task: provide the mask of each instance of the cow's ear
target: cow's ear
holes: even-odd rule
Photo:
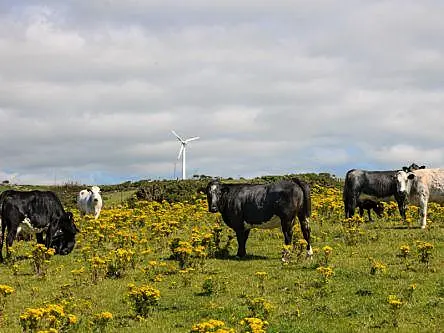
[[[415,175],[413,174],[409,174],[407,178],[411,180],[415,178]]]
[[[423,169],[427,168],[423,165],[419,167],[419,169]]]
[[[404,172],[408,172],[409,170],[409,168],[404,166],[402,169]]]

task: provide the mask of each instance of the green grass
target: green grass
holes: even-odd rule
[[[68,302],[67,309],[79,318],[79,322],[68,330],[72,332],[93,331],[91,321],[95,313],[109,311],[115,316],[104,331],[109,332],[189,332],[193,324],[212,319],[222,320],[228,326],[241,333],[240,320],[252,315],[246,300],[261,297],[273,305],[273,309],[265,319],[269,322],[268,332],[441,332],[444,325],[444,228],[439,216],[425,229],[405,228],[395,219],[382,219],[373,224],[366,223],[361,228],[362,234],[352,246],[344,239],[344,230],[339,221],[333,218],[322,226],[312,222],[313,245],[316,251],[312,259],[294,257],[287,266],[281,262],[282,236],[279,230],[270,231],[252,230],[247,245],[248,258],[239,260],[233,257],[236,251],[235,244],[230,248],[230,257],[222,259],[207,259],[191,273],[179,274],[176,261],[167,259],[171,254],[166,241],[148,245],[153,252],[138,262],[135,269],[128,268],[120,278],[105,278],[94,284],[85,274],[77,283],[71,271],[87,264],[80,250],[81,244],[68,256],[55,256],[49,261],[46,277],[38,277],[33,272],[30,260],[18,257],[30,251],[32,243],[17,242],[15,255],[18,274],[13,276],[11,263],[0,265],[0,283],[12,286],[15,290],[14,294],[5,297],[5,306],[0,315],[0,332],[21,332],[19,317],[28,307],[38,307],[44,304]],[[153,285],[162,293],[159,303],[145,320],[137,320],[127,298],[128,283]],[[149,260],[164,262],[167,266],[159,281],[153,281],[140,269],[146,267]],[[325,263],[322,248],[327,245],[334,249],[328,263],[335,273],[326,284],[316,269]],[[433,243],[432,256],[428,265],[418,261],[415,244],[418,240]],[[387,301],[388,295],[396,295],[404,302],[400,309],[393,311]],[[402,257],[398,257],[400,245],[410,245],[411,253],[407,266]],[[384,264],[387,270],[371,274],[370,258]],[[214,281],[213,293],[205,294],[203,288],[204,281],[209,278]],[[174,235],[184,237],[189,235],[190,225],[183,225]],[[78,221],[85,234],[80,237],[82,241],[88,237],[85,225],[100,222]],[[266,272],[262,291],[256,272]],[[107,196],[107,200],[119,203],[119,193]],[[412,284],[417,285],[410,298],[407,292]],[[231,231],[223,226],[225,234]],[[201,221],[192,221],[195,226]],[[97,247],[108,245],[97,243]],[[296,239],[300,238],[299,230]]]
[[[113,206],[125,203],[130,198],[136,193],[136,190],[126,190],[124,191],[107,192],[102,195],[103,202],[107,205],[110,206]]]

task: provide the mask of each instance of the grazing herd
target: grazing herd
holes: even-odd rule
[[[75,236],[79,231],[74,221],[73,214],[65,211],[61,202],[54,192],[48,191],[40,191],[36,190],[28,191],[6,190],[0,194],[0,223],[1,227],[0,242],[0,262],[3,262],[3,245],[6,234],[6,249],[7,253],[17,235],[24,229],[36,234],[36,239],[39,244],[43,244],[48,248],[53,248],[56,254],[65,255],[70,254],[75,245]],[[79,193],[78,200],[79,211],[84,214],[94,213],[95,218],[98,218],[102,204],[102,200],[100,194],[100,188],[93,186],[91,191],[83,190]],[[83,196],[84,192],[92,194]]]
[[[206,191],[209,212],[220,213],[225,224],[235,231],[238,245],[237,257],[246,257],[246,244],[251,228],[281,228],[286,246],[292,243],[292,239],[294,222],[297,216],[305,240],[307,256],[311,256],[313,252],[311,245],[309,219],[311,212],[311,203],[310,188],[308,184],[296,178],[268,184],[230,184],[212,181],[206,187]],[[355,169],[349,170],[346,174],[343,191],[343,199],[346,219],[352,217],[358,207],[361,217],[366,210],[371,221],[371,209],[380,217],[383,212],[383,203],[370,199],[360,199],[361,194],[382,198],[394,197],[397,202],[400,214],[405,221],[407,201],[420,205],[420,228],[426,228],[427,210],[428,202],[444,203],[444,169],[427,169],[423,166],[413,164],[400,170],[384,171],[371,171]],[[17,235],[25,228],[36,234],[37,242],[55,250],[56,254],[65,255],[71,253],[75,245],[75,237],[79,230],[75,224],[72,212],[66,212],[57,196],[52,191],[26,191],[6,190],[0,194],[0,224],[1,228],[0,247],[0,262],[4,261],[2,252],[5,235],[7,253]],[[102,200],[99,187],[93,185],[92,188],[79,191],[77,205],[82,217],[86,214],[93,214],[95,219],[98,219],[102,208]]]

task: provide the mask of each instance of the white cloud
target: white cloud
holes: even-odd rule
[[[98,183],[139,178],[172,178],[179,145],[169,130],[173,129],[185,137],[200,135],[201,139],[190,145],[187,167],[190,175],[194,173],[238,177],[256,176],[264,173],[329,172],[340,175],[350,168],[365,166],[377,169],[396,168],[411,161],[427,165],[440,166],[444,164],[442,121],[444,62],[444,45],[442,41],[444,6],[438,1],[280,1],[272,3],[261,1],[184,1],[174,7],[170,1],[85,1],[65,2],[45,0],[36,5],[34,1],[0,4],[0,115],[0,178],[17,177],[23,182],[52,183],[56,171],[59,179]]]

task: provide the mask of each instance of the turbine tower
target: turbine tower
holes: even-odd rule
[[[186,144],[190,142],[199,139],[199,137],[194,137],[187,139],[182,139],[174,130],[170,131],[174,134],[181,144],[180,150],[178,155],[178,159],[180,159],[182,155],[182,179],[185,180],[186,178]]]

